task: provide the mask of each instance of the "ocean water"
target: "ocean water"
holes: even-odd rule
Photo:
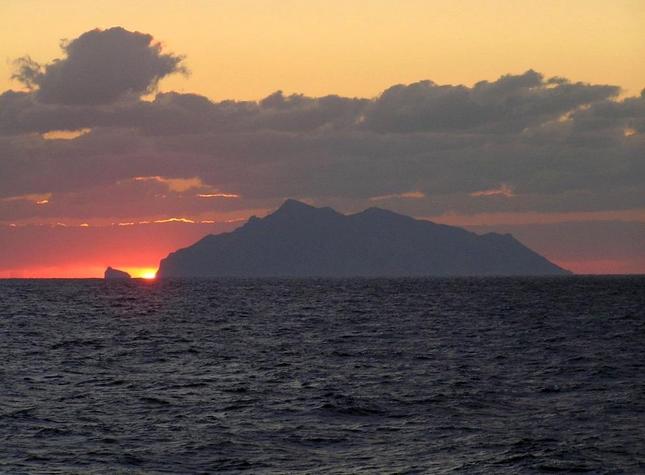
[[[106,282],[99,280],[0,280],[0,473],[304,473],[533,473],[550,472],[645,473],[645,277],[566,277],[562,278],[517,278],[293,280],[210,280]]]

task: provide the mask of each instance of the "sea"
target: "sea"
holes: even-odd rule
[[[95,280],[0,280],[0,474],[169,473],[476,473],[645,473],[645,276],[586,277],[573,276],[552,278],[277,279],[134,280],[123,282]]]

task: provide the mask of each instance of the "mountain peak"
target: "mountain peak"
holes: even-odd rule
[[[279,217],[300,218],[332,214],[337,215],[335,211],[328,207],[319,208],[294,199],[287,199],[277,210],[267,217],[275,216]]]
[[[403,215],[399,213],[389,210],[377,207],[370,207],[356,214],[359,215],[372,216],[393,216],[404,217],[409,219],[413,219],[408,216]]]
[[[316,209],[316,208],[303,202],[290,198],[285,200],[283,204],[275,212],[287,212],[292,213],[290,212],[306,211]]]

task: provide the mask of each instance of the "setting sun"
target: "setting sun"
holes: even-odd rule
[[[132,267],[124,266],[119,268],[123,270],[130,274],[132,278],[139,278],[148,280],[152,280],[156,278],[157,269],[153,267]]]

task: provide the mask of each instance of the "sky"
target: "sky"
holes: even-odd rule
[[[151,273],[166,254],[207,234],[232,230],[251,215],[265,215],[290,197],[349,213],[376,206],[480,232],[507,232],[560,265],[579,273],[645,273],[645,34],[645,3],[638,1],[298,1],[137,1],[66,1],[0,0],[0,17],[13,27],[0,30],[0,277],[98,277],[109,264],[142,275]]]

